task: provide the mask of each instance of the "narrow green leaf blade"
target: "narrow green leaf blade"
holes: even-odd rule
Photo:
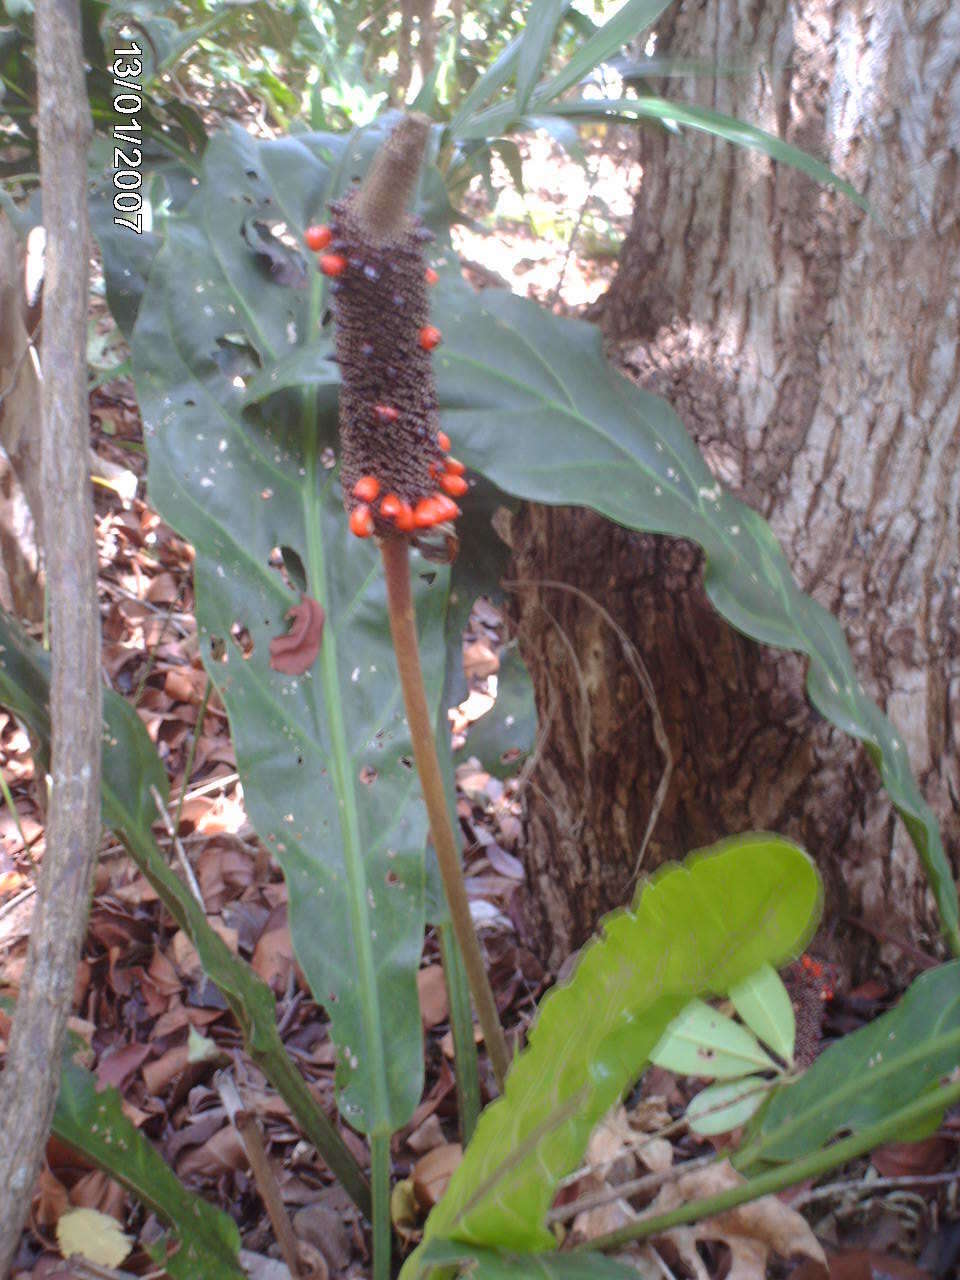
[[[593,69],[640,35],[643,30],[652,25],[672,0],[629,0],[586,41],[582,44],[560,72],[551,78],[533,97],[537,103],[551,101],[588,75]]]
[[[765,965],[730,990],[730,998],[738,1014],[757,1036],[789,1064],[793,1059],[795,1036],[795,1016],[789,994],[775,969],[769,965]]]
[[[524,112],[547,60],[558,23],[569,4],[569,0],[532,0],[527,13],[517,60],[516,85],[516,111],[519,116]]]
[[[743,1170],[756,1171],[770,1163],[792,1161],[818,1148],[840,1130],[862,1130],[912,1101],[960,1064],[960,961],[954,961],[919,976],[894,1009],[828,1048],[798,1082],[785,1088],[774,1097],[754,1141],[736,1156],[735,1164]]]
[[[870,213],[868,202],[852,185],[810,154],[755,126],[710,109],[680,104],[655,96],[642,96],[614,99],[581,99],[554,104],[548,109],[562,118],[588,120],[600,117],[621,120],[653,119],[669,125],[678,125],[704,132],[743,148],[755,151],[794,168],[823,185],[834,187],[859,207]]]
[[[164,1260],[165,1272],[174,1280],[194,1280],[201,1275],[210,1280],[242,1280],[245,1274],[238,1261],[240,1234],[233,1220],[186,1189],[150,1142],[140,1133],[124,1113],[121,1095],[112,1086],[98,1091],[95,1076],[67,1058],[64,1064],[52,1128],[59,1138],[82,1153],[132,1193],[146,1207],[175,1229],[177,1238],[168,1257],[162,1244],[158,1251]]]
[[[859,682],[840,625],[828,612],[798,589],[780,545],[763,518],[724,491],[667,402],[632,385],[605,363],[599,331],[583,322],[557,317],[532,302],[494,290],[477,297],[451,283],[438,293],[436,310],[446,340],[435,364],[445,427],[464,461],[507,493],[536,502],[589,506],[626,527],[694,539],[706,553],[705,587],[713,604],[732,625],[762,643],[798,650],[810,658],[806,687],[813,705],[837,727],[863,741],[923,861],[949,944],[960,955],[960,916],[956,889],[935,818],[912,777],[904,743]]]
[[[576,1166],[596,1123],[642,1070],[668,1023],[694,995],[723,991],[765,962],[781,962],[802,948],[820,914],[821,890],[817,871],[802,849],[773,835],[736,837],[663,870],[641,889],[635,908],[606,918],[601,936],[584,948],[571,980],[544,999],[526,1049],[511,1067],[504,1096],[488,1107],[444,1198],[429,1217],[424,1240],[448,1237],[463,1243],[532,1252],[553,1248],[554,1238],[544,1227],[545,1215],[560,1178]],[[405,1274],[416,1274],[416,1263]]]
[[[675,1018],[649,1056],[654,1064],[679,1074],[725,1079],[739,1077],[751,1071],[775,1069],[775,1064],[749,1030],[700,1000],[694,1000]]]

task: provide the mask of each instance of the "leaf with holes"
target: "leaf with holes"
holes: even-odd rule
[[[333,462],[336,413],[329,339],[321,328],[326,284],[309,260],[308,289],[285,288],[263,264],[268,229],[289,280],[306,225],[317,220],[331,199],[365,169],[387,125],[347,137],[311,135],[260,143],[238,128],[211,141],[195,198],[183,215],[170,221],[139,312],[131,347],[149,454],[150,495],[163,517],[195,546],[196,611],[205,662],[227,708],[248,810],[258,833],[282,865],[289,886],[292,944],[312,989],[331,1017],[342,1113],[356,1129],[384,1134],[404,1124],[420,1097],[423,1066],[415,976],[422,942],[425,817],[415,777],[402,763],[410,747],[387,622],[383,577],[376,548],[349,535]],[[323,607],[325,619],[316,662],[299,676],[272,670],[269,649],[300,596],[281,569],[298,558],[305,569],[307,594]],[[443,669],[443,627],[449,573],[431,566],[429,575],[414,573],[415,598],[429,695],[436,706]],[[305,385],[275,386],[272,395],[248,405],[247,384],[293,357],[323,376]]]
[[[460,458],[507,493],[533,501],[587,506],[627,527],[696,540],[706,553],[705,588],[716,609],[735,627],[762,643],[798,650],[809,656],[807,687],[812,704],[836,726],[863,741],[924,863],[950,946],[960,954],[960,921],[957,892],[935,819],[911,774],[905,744],[859,683],[840,625],[826,610],[799,590],[780,546],[764,519],[724,491],[669,405],[614,372],[604,358],[599,330],[588,324],[556,316],[532,302],[490,289],[479,298],[450,280],[437,298],[436,315],[446,341],[436,360],[442,419]]]
[[[424,1241],[449,1238],[462,1244],[534,1252],[552,1248],[556,1240],[543,1222],[560,1179],[578,1165],[594,1126],[643,1069],[668,1024],[693,996],[723,992],[765,962],[780,963],[800,951],[819,917],[822,887],[814,865],[800,848],[775,836],[739,836],[664,869],[641,889],[635,908],[606,918],[601,936],[585,947],[569,983],[556,988],[543,1000],[526,1049],[512,1065],[503,1097],[487,1108],[442,1201],[428,1218]],[[419,1251],[404,1266],[403,1280],[413,1280],[430,1268]]]

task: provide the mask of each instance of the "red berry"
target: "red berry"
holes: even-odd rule
[[[380,504],[380,511],[383,516],[388,519],[395,519],[400,513],[402,504],[397,494],[391,493],[384,496]]]
[[[453,502],[451,498],[443,494],[437,494],[433,499],[437,509],[439,520],[443,521],[452,520],[460,515],[461,511],[457,504]]]
[[[343,274],[347,268],[347,261],[342,255],[336,254],[323,254],[318,261],[318,265],[321,272],[325,275],[332,277],[337,277]]]
[[[446,518],[442,513],[438,497],[427,497],[418,501],[413,513],[414,525],[419,528],[428,528]]]
[[[420,329],[419,340],[420,346],[425,350],[429,351],[438,346],[442,340],[442,335],[440,330],[434,326],[427,325]]]
[[[352,533],[361,538],[368,538],[374,531],[374,520],[369,507],[362,503],[350,513],[349,524]]]
[[[382,423],[387,424],[394,422],[399,416],[399,412],[395,407],[384,404],[376,404],[374,407],[374,412],[377,417]]]
[[[332,239],[332,232],[330,228],[324,225],[311,225],[305,232],[305,243],[310,250],[317,252],[327,247]]]
[[[459,476],[464,474],[466,469],[465,464],[455,458],[449,457],[445,463],[445,469],[448,474]]]
[[[378,496],[380,489],[380,484],[376,477],[369,474],[358,479],[353,488],[353,495],[365,503],[373,502]]]
[[[395,518],[395,522],[397,529],[404,532],[408,532],[412,530],[416,527],[414,512],[409,503],[401,501],[399,510]]]
[[[428,285],[435,285],[439,278],[438,274],[432,267],[427,267],[425,271],[425,280]]]
[[[459,497],[465,494],[468,490],[468,483],[462,476],[448,473],[440,477],[440,484],[443,490],[449,495],[453,497]]]
[[[443,430],[438,431],[436,439],[439,446],[444,452],[448,452],[451,446],[451,443],[449,437]]]

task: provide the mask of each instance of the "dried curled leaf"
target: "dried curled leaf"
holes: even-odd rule
[[[676,1227],[663,1236],[674,1245],[684,1263],[698,1280],[708,1280],[708,1274],[696,1247],[699,1241],[721,1241],[731,1250],[731,1263],[727,1280],[765,1280],[769,1255],[774,1254],[784,1259],[801,1256],[821,1265],[826,1277],[827,1265],[824,1251],[803,1217],[771,1194],[689,1227]],[[691,1201],[707,1197],[742,1184],[744,1180],[726,1160],[694,1171],[663,1188],[650,1208],[652,1212],[666,1212]]]
[[[290,675],[301,675],[311,667],[318,656],[322,640],[325,615],[323,607],[315,600],[304,594],[299,604],[291,608],[285,616],[293,621],[289,632],[270,641],[270,666],[273,670]]]

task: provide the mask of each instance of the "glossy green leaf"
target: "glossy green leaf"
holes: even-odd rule
[[[568,119],[593,120],[600,118],[623,120],[650,119],[707,133],[745,149],[756,151],[800,171],[822,185],[834,187],[861,208],[869,212],[869,205],[851,184],[838,176],[826,165],[808,153],[757,127],[710,109],[676,103],[656,96],[640,96],[615,99],[582,99],[552,104],[547,110]]]
[[[682,865],[665,868],[640,890],[635,908],[606,918],[601,936],[585,947],[569,983],[554,989],[543,1001],[526,1048],[510,1069],[504,1096],[488,1107],[443,1199],[428,1220],[424,1239],[451,1238],[466,1244],[533,1252],[552,1248],[555,1240],[543,1223],[560,1178],[577,1166],[594,1126],[642,1070],[669,1022],[694,995],[722,992],[765,962],[779,963],[801,950],[819,915],[822,888],[815,867],[800,848],[775,836],[747,835],[692,855]],[[423,1274],[417,1254],[404,1270],[404,1280]]]
[[[522,114],[547,62],[557,26],[570,0],[532,0],[527,12],[517,60],[516,81],[516,109],[518,114]]]
[[[848,1034],[827,1049],[797,1083],[787,1086],[774,1097],[755,1138],[735,1159],[738,1169],[755,1173],[771,1163],[794,1160],[815,1150],[840,1131],[864,1129],[912,1101],[960,1065],[960,961],[954,961],[919,976],[895,1008],[854,1033]]]
[[[649,1056],[654,1064],[679,1074],[725,1079],[739,1077],[752,1071],[775,1069],[775,1064],[748,1029],[700,1000],[692,1000],[673,1021]]]
[[[756,1035],[788,1064],[792,1063],[795,1038],[795,1016],[789,994],[775,969],[769,965],[764,965],[742,982],[731,988],[729,995],[738,1014]]]
[[[705,1136],[710,1136],[725,1133],[746,1123],[759,1109],[770,1094],[770,1083],[757,1075],[709,1086],[696,1095],[689,1104],[685,1113],[685,1119],[693,1131]]]
[[[145,1207],[175,1229],[173,1239],[155,1241],[150,1251],[172,1280],[195,1280],[201,1275],[208,1280],[242,1280],[245,1274],[239,1263],[240,1233],[231,1218],[186,1189],[158,1152],[123,1112],[123,1099],[113,1086],[98,1090],[96,1077],[67,1057],[65,1061],[52,1126],[56,1136],[80,1152],[132,1193]]]
[[[806,687],[813,705],[837,727],[863,741],[923,861],[951,947],[960,954],[957,892],[935,819],[913,779],[904,742],[860,685],[840,625],[826,610],[798,589],[777,540],[762,517],[723,491],[669,404],[619,376],[605,361],[599,331],[582,322],[559,317],[527,300],[489,289],[480,298],[448,282],[435,304],[445,341],[436,361],[443,419],[458,455],[508,494],[545,503],[589,506],[626,527],[694,539],[706,552],[705,587],[714,606],[732,625],[762,643],[800,650],[810,658]]]
[[[248,964],[236,957],[209,923],[203,910],[183,881],[173,872],[149,830],[158,815],[151,792],[153,788],[166,800],[168,785],[166,774],[145,727],[133,707],[109,689],[104,693],[104,730],[101,781],[103,821],[120,836],[135,862],[198,952],[205,972],[219,988],[243,1033],[247,1051],[288,1104],[301,1127],[362,1211],[369,1215],[370,1197],[365,1178],[285,1049],[277,1027],[276,1003],[272,992]],[[49,656],[0,609],[0,703],[13,711],[31,730],[40,768],[49,754]]]
[[[473,1280],[638,1280],[638,1270],[597,1253],[581,1252],[538,1254],[515,1254],[500,1250],[469,1247],[450,1240],[434,1240],[424,1248],[420,1261],[426,1267],[459,1267],[462,1275]]]
[[[336,422],[333,399],[316,383],[249,406],[245,387],[265,368],[299,356],[326,371],[327,339],[317,336],[324,307],[323,278],[311,270],[304,290],[282,286],[243,232],[254,222],[289,234],[296,254],[305,228],[366,165],[384,135],[386,125],[346,138],[315,134],[258,144],[239,128],[212,141],[205,156],[203,177],[187,213],[171,221],[138,316],[132,347],[149,454],[150,496],[165,519],[195,546],[196,609],[205,663],[226,705],[250,818],[283,867],[289,889],[293,946],[314,993],[327,1009],[338,1054],[337,1078],[342,1113],[357,1129],[386,1133],[407,1120],[420,1096],[423,1065],[415,975],[422,942],[425,817],[415,776],[402,762],[410,748],[385,612],[385,593],[377,548],[349,535],[332,461]],[[326,613],[319,658],[302,676],[281,675],[269,663],[269,640],[287,631],[286,616],[298,599],[270,562],[286,546],[305,565],[308,593]],[[448,574],[443,569],[413,578],[423,657],[431,699],[439,698]]]

